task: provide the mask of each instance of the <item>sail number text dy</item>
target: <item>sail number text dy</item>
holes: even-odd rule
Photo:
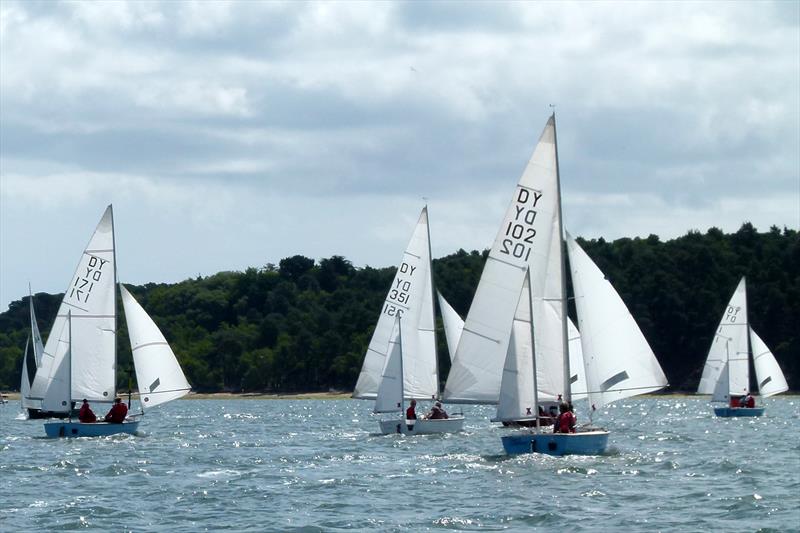
[[[528,261],[530,257],[533,242],[537,232],[533,226],[537,216],[536,205],[544,194],[540,191],[519,187],[513,206],[513,218],[507,222],[504,231],[504,235],[499,251],[504,254]]]

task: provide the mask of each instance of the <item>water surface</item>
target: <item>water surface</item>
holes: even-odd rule
[[[42,421],[18,420],[18,404],[0,405],[0,531],[96,529],[107,531],[288,531],[551,530],[564,527],[574,531],[700,531],[705,530],[788,531],[800,529],[800,397],[786,396],[766,400],[767,415],[757,419],[715,419],[706,399],[662,396],[626,400],[598,411],[594,419],[611,431],[608,454],[588,457],[506,456],[499,437],[510,430],[492,426],[489,406],[463,406],[468,420],[462,434],[418,436],[378,435],[371,402],[351,400],[196,400],[172,402],[147,414],[140,427],[140,435],[89,439],[45,439]],[[585,421],[585,405],[577,404],[579,422]]]

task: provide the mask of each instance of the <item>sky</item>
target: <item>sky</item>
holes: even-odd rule
[[[664,240],[714,227],[733,233],[747,220],[759,229],[800,227],[800,2],[366,2],[150,1],[64,2],[3,0],[0,4],[0,310],[32,292],[63,292],[106,205],[114,205],[119,280],[126,283],[167,282],[266,265],[296,254],[319,259],[341,254],[358,267],[397,265],[423,205],[429,204],[433,256],[490,247],[521,173],[552,110],[556,111],[565,227],[575,236],[610,239],[656,234]]]

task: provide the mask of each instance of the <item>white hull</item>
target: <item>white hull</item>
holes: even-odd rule
[[[400,433],[405,435],[426,434],[453,433],[463,430],[464,420],[464,416],[454,416],[447,419],[425,419],[411,420],[399,419],[381,420],[379,424],[382,434]]]

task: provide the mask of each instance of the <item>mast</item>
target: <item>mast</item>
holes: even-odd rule
[[[116,397],[116,371],[118,366],[117,357],[117,333],[118,329],[117,290],[118,285],[117,268],[115,233],[113,211],[113,204],[109,204],[109,208],[111,212],[112,253],[113,261],[114,278],[113,293],[114,302],[113,306],[114,314],[114,325],[113,329],[114,333],[114,384],[113,382],[114,397]]]
[[[433,323],[434,351],[435,359],[436,385],[436,400],[440,399],[440,378],[438,358],[438,344],[436,340],[435,299],[434,276],[433,272],[432,255],[430,232],[430,223],[426,202],[424,209],[426,216],[426,221],[427,239],[429,258],[429,270],[431,303]]]
[[[67,391],[68,391],[67,411],[69,420],[71,423],[72,407],[72,336],[71,309],[70,311],[69,309],[67,317],[69,337],[69,344],[67,362],[68,366],[67,371]]]
[[[564,381],[564,401],[571,402],[571,375],[569,363],[568,321],[567,295],[566,292],[566,267],[565,256],[566,252],[565,248],[564,239],[560,178],[560,165],[558,159],[557,134],[555,116],[555,111],[552,115],[553,121],[553,129],[556,163],[556,179],[558,199],[558,223],[559,229],[558,233],[560,256],[561,282],[561,312],[563,359]]]
[[[535,418],[535,427],[536,433],[540,433],[540,424],[538,404],[538,390],[537,371],[536,360],[535,335],[533,308],[533,292],[530,277],[530,265],[528,265],[526,271],[526,275],[528,287],[528,298],[530,318],[531,351],[532,357],[533,389],[533,410]]]
[[[404,376],[403,355],[402,332],[401,321],[401,317],[397,316],[398,336],[398,341],[400,344],[400,377],[400,400],[399,409],[402,418],[404,415]]]

